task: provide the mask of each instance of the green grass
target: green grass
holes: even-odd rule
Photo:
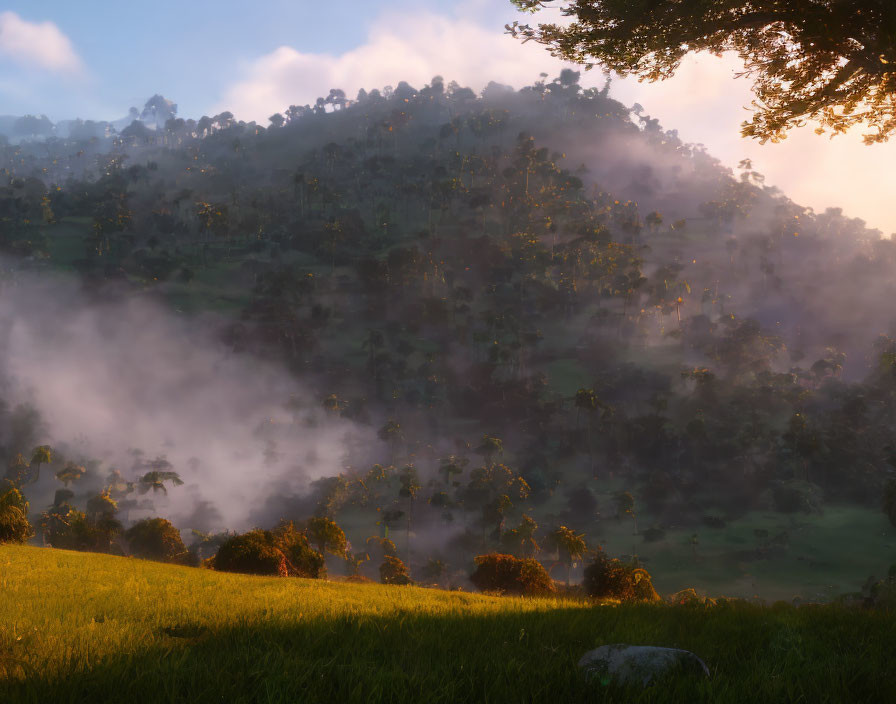
[[[888,566],[896,561],[896,532],[882,512],[855,505],[828,505],[822,515],[784,514],[772,511],[750,511],[719,530],[702,525],[666,529],[666,537],[656,542],[645,542],[641,535],[633,535],[634,523],[626,517],[618,521],[612,517],[611,495],[625,485],[606,480],[607,493],[598,495],[607,518],[591,526],[581,526],[590,545],[601,543],[609,555],[636,554],[644,560],[658,591],[665,595],[691,586],[703,594],[747,598],[757,597],[767,601],[800,599],[824,602],[841,593],[858,591],[870,575],[885,576]],[[755,536],[754,529],[765,529],[771,537],[786,531],[789,537],[788,547],[760,559],[749,556],[763,541]],[[645,511],[637,516],[638,527],[642,532],[657,520]],[[698,533],[699,544],[695,556],[690,543],[692,533]]]
[[[0,701],[5,702],[287,702],[756,702],[896,702],[890,650],[896,636],[896,619],[891,615],[832,607],[763,607],[747,604],[708,609],[644,605],[597,606],[571,601],[497,598],[406,587],[237,576],[121,558],[39,548],[0,546]],[[575,662],[589,648],[616,642],[684,647],[703,657],[713,674],[709,680],[672,680],[640,692],[587,684],[576,670]]]

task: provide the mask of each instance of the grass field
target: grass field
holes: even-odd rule
[[[510,599],[405,587],[230,575],[122,558],[31,547],[0,547],[0,702],[64,703],[69,702],[352,702],[784,702],[896,702],[896,688],[891,649],[896,637],[896,616],[827,606],[802,607],[732,604],[711,608],[646,605],[598,606],[572,601]],[[666,681],[641,692],[585,683],[574,663],[587,649],[613,642],[684,647],[703,657],[713,674],[709,680]]]

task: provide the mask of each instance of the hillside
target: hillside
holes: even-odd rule
[[[117,557],[38,548],[2,546],[0,554],[0,700],[6,702],[163,701],[295,702],[619,701],[648,702],[885,701],[896,696],[889,670],[888,645],[896,635],[893,620],[879,613],[824,607],[726,605],[709,609],[659,606],[591,606],[586,603],[499,598],[406,587],[236,576]],[[583,651],[613,641],[684,647],[704,657],[713,675],[710,681],[670,683],[639,693],[585,685],[574,669]]]
[[[405,83],[348,100],[336,90],[313,106],[291,106],[265,126],[238,122],[228,113],[192,120],[171,117],[157,130],[137,121],[117,134],[0,144],[0,246],[4,253],[5,368],[0,369],[0,459],[30,500],[34,523],[59,500],[60,480],[72,493],[61,504],[79,508],[107,489],[123,523],[162,513],[185,532],[237,530],[325,514],[339,521],[359,554],[370,536],[392,536],[414,575],[440,560],[445,585],[467,585],[471,556],[494,550],[539,556],[552,570],[572,561],[575,581],[584,562],[541,547],[555,528],[570,527],[614,555],[640,556],[665,592],[688,586],[745,597],[822,599],[857,587],[892,561],[892,527],[880,508],[896,464],[896,330],[892,307],[896,244],[836,210],[812,213],[766,185],[747,162],[736,176],[696,146],[565,72],[517,91],[492,83],[481,95],[437,77],[419,90]],[[177,472],[185,487],[139,485],[138,478],[159,468]],[[34,447],[47,444],[55,451],[44,472],[28,464]],[[83,468],[71,481],[54,478],[70,466]]]

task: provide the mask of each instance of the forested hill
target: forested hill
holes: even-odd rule
[[[119,133],[79,141],[54,137],[0,145],[0,244],[20,269],[74,269],[93,291],[147,291],[184,314],[216,313],[220,342],[239,353],[282,360],[317,396],[317,406],[378,431],[383,445],[350,452],[339,477],[316,483],[311,497],[276,495],[253,513],[260,524],[297,511],[356,512],[359,533],[375,531],[373,506],[400,526],[409,496],[420,522],[469,518],[457,538],[467,554],[501,545],[519,552],[511,526],[530,513],[546,527],[563,522],[588,532],[596,519],[594,496],[604,479],[620,480],[657,523],[699,521],[711,505],[735,515],[757,504],[770,488],[800,479],[832,499],[860,501],[876,510],[891,467],[896,386],[893,242],[833,209],[819,215],[792,202],[745,163],[736,175],[641,112],[633,113],[602,90],[580,88],[577,73],[567,72],[517,91],[492,83],[481,95],[437,78],[419,90],[406,84],[348,99],[338,89],[312,107],[291,107],[265,127],[236,121],[229,113],[194,121],[171,117],[155,130],[137,120]],[[6,423],[2,442],[8,464],[37,437],[22,424]],[[389,494],[387,469],[394,464],[397,490]]]

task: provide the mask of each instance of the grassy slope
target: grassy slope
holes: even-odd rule
[[[505,599],[413,588],[236,576],[115,557],[28,547],[0,547],[0,702],[168,701],[205,702],[529,702],[613,701],[638,702],[803,702],[896,701],[896,681],[887,674],[896,628],[894,616],[829,607],[765,608],[752,605],[716,607],[710,610],[656,606],[594,607],[570,601]],[[613,641],[683,647],[702,655],[714,675],[710,681],[665,683],[642,693],[584,684],[574,666],[584,650]]]

